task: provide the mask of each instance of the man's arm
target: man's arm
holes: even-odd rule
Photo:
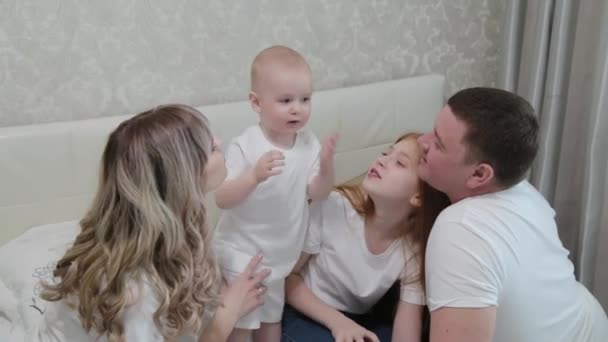
[[[430,342],[491,342],[493,338],[494,334],[496,318],[496,307],[476,308],[455,308],[446,307],[435,310],[431,314]]]

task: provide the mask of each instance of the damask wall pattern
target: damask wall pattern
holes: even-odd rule
[[[246,99],[249,83],[249,64],[256,53],[263,48],[275,44],[287,45],[301,51],[312,67],[317,90],[361,84],[434,72],[446,75],[448,81],[447,94],[472,85],[493,85],[497,76],[500,35],[504,6],[501,0],[215,0],[98,0],[86,1],[64,0],[0,0],[0,126],[6,126],[70,120],[135,113],[160,103],[179,102],[197,106]]]

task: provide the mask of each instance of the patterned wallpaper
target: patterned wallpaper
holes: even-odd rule
[[[326,89],[435,72],[448,76],[448,94],[467,85],[493,85],[496,78],[502,17],[504,6],[501,0],[264,0],[251,1],[231,0],[102,0],[87,1],[65,0],[0,0],[0,126],[6,126],[69,120],[134,113],[164,102],[180,102],[196,105],[210,104],[247,99],[250,61],[259,50],[272,44],[284,44],[299,50],[308,60],[313,70],[316,89]]]

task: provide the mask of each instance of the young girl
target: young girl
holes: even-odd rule
[[[210,245],[211,233],[206,224],[206,211],[203,203],[205,192],[215,189],[225,178],[224,162],[219,142],[213,139],[205,117],[193,108],[182,105],[167,105],[152,109],[123,122],[111,133],[103,154],[99,187],[91,207],[80,223],[81,232],[55,267],[55,284],[46,284],[42,297],[50,302],[44,314],[44,322],[36,337],[41,340],[80,341],[156,341],[173,340],[181,334],[199,335],[203,341],[221,341],[226,339],[237,319],[260,304],[264,288],[258,286],[269,272],[252,273],[261,257],[257,256],[224,294],[223,303],[220,299],[221,276]]]
[[[339,186],[325,202],[311,205],[311,222],[304,251],[286,285],[287,306],[283,319],[283,341],[378,341],[399,341],[420,341],[423,308],[425,304],[424,287],[424,260],[425,246],[435,217],[448,203],[447,197],[422,183],[416,175],[419,152],[416,140],[419,134],[408,134],[401,137],[373,163],[361,184],[353,186]],[[394,330],[382,325],[366,314],[400,277],[401,293]]]

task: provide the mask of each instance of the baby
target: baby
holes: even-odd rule
[[[312,87],[311,70],[304,58],[297,52],[284,46],[273,46],[262,51],[254,59],[251,69],[251,88],[249,100],[254,111],[259,113],[259,123],[247,129],[230,143],[226,151],[227,178],[216,192],[216,203],[223,211],[218,223],[215,246],[225,278],[229,282],[243,271],[251,257],[260,251],[264,254],[263,265],[272,271],[265,284],[268,290],[262,306],[239,321],[229,341],[246,341],[251,334],[254,342],[279,342],[281,334],[280,322],[284,303],[284,282],[300,255],[306,233],[309,200],[326,199],[334,184],[334,156],[337,136],[331,136],[325,140],[322,147],[311,132],[303,129],[310,118]]]

